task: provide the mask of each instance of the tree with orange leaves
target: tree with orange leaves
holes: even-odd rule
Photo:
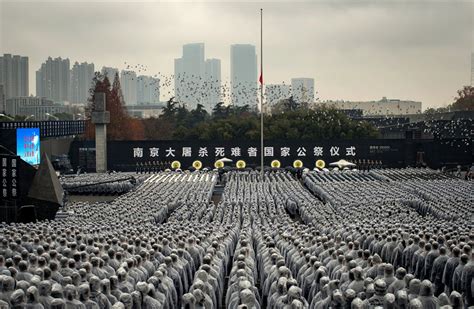
[[[110,122],[107,126],[107,140],[142,140],[144,136],[144,130],[142,122],[129,116],[124,109],[124,101],[122,93],[118,74],[115,75],[112,86],[110,84],[108,77],[96,72],[93,81],[93,86],[90,90],[90,94],[89,103],[86,109],[87,122],[85,135],[86,139],[94,139],[95,135],[95,129],[89,118],[94,108],[95,93],[103,92],[106,96],[106,110],[110,112]]]

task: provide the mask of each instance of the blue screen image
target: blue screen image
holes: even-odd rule
[[[40,133],[39,128],[19,128],[16,130],[17,136],[17,155],[21,157],[24,161],[32,165],[38,165],[40,162]]]

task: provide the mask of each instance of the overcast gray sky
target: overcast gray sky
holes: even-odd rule
[[[383,97],[418,100],[423,102],[423,107],[442,106],[452,102],[457,90],[470,83],[471,54],[474,40],[473,19],[474,1],[341,1],[267,1],[258,3],[243,1],[210,2],[104,1],[0,1],[0,52],[30,56],[30,92],[35,93],[35,72],[47,57],[67,57],[72,61],[94,62],[98,71],[103,65],[124,68],[124,63],[147,66],[145,74],[153,75],[160,73],[167,76],[173,75],[173,59],[180,57],[182,44],[204,41],[206,57],[222,59],[222,78],[227,82],[230,69],[230,43],[255,43],[259,54],[259,8],[264,8],[264,71],[265,83],[289,82],[292,77],[314,77],[319,99],[371,100]],[[172,88],[172,84],[162,90],[162,99],[166,99]]]

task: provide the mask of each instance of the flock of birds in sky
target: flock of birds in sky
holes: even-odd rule
[[[227,81],[223,81],[220,77],[206,76],[199,76],[191,74],[181,73],[178,75],[159,72],[156,74],[150,74],[149,76],[159,80],[159,85],[150,85],[160,92],[162,101],[165,101],[174,96],[179,101],[183,101],[190,109],[195,108],[197,104],[203,104],[210,112],[214,105],[221,101],[227,104],[237,101],[237,105],[243,105],[256,106],[258,102],[260,88],[257,80],[253,82],[244,81],[232,84]],[[148,66],[141,64],[131,64],[124,61],[124,69],[121,74],[132,76],[131,80],[137,79],[148,72]],[[270,98],[288,99],[288,92],[279,87],[273,87],[270,89],[265,89],[264,99]],[[304,87],[299,87],[296,91],[300,93],[305,91]],[[281,85],[285,85],[284,81]]]
[[[212,112],[212,110],[217,103],[222,102],[229,105],[233,102],[240,106],[248,105],[252,108],[257,107],[259,103],[260,85],[257,81],[250,83],[244,81],[232,84],[219,78],[215,79],[212,77],[181,74],[177,76],[174,74],[165,74],[160,72],[148,75],[158,81],[145,84],[145,87],[155,87],[155,90],[160,93],[161,101],[166,101],[174,96],[176,102],[183,104],[189,109],[194,109],[199,104],[203,105],[208,112]],[[471,138],[474,133],[472,119],[459,119],[453,120],[447,119],[443,121],[425,121],[421,130],[423,133],[446,138],[459,138],[466,144],[470,143]],[[264,103],[270,101],[274,104],[275,98],[284,99],[288,99],[289,93],[303,93],[305,89],[292,90],[290,85],[286,85],[282,82],[283,87],[277,87],[273,86],[265,89],[264,98]],[[141,64],[132,64],[125,61],[123,74],[129,74],[133,75],[132,80],[141,78],[148,73],[148,66]],[[385,116],[382,122],[375,125],[379,127],[385,127],[390,126],[395,130],[400,126],[406,125],[404,118],[391,116]],[[400,114],[406,114],[410,106],[399,106]],[[374,114],[383,114],[381,107],[380,110],[374,110]],[[371,108],[376,109],[376,101]]]

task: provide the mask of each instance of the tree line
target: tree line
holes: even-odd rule
[[[123,97],[118,76],[116,75],[111,86],[107,76],[96,73],[90,93],[90,99],[86,110],[87,122],[85,139],[94,139],[94,127],[90,120],[90,116],[94,106],[95,92],[104,92],[106,96],[106,108],[110,113],[110,123],[107,127],[107,139],[112,140],[205,140],[258,140],[260,136],[260,115],[258,111],[248,105],[240,106],[226,105],[222,102],[217,103],[210,114],[200,103],[193,109],[189,109],[184,105],[170,97],[158,118],[138,119],[130,117],[125,111]],[[323,107],[311,109],[305,104],[299,104],[291,97],[281,101],[274,106],[272,115],[264,115],[264,134],[266,139],[297,139],[301,140],[322,139],[374,138],[378,136],[378,130],[367,122],[352,120],[343,113],[333,108]]]
[[[457,91],[457,95],[454,99],[453,103],[448,105],[445,107],[433,108],[429,108],[424,111],[425,114],[430,115],[438,113],[442,113],[456,111],[474,111],[474,86],[464,86],[463,88]]]
[[[240,106],[226,105],[222,102],[217,103],[210,114],[200,103],[193,109],[189,109],[183,104],[171,97],[166,103],[160,116],[156,118],[139,119],[130,117],[124,109],[124,101],[118,76],[116,75],[111,86],[107,76],[96,73],[94,80],[94,85],[91,89],[90,101],[86,109],[87,123],[85,139],[94,139],[94,128],[90,120],[90,113],[93,108],[94,96],[95,92],[106,92],[106,106],[111,115],[111,121],[107,128],[107,139],[112,140],[185,140],[222,141],[243,139],[248,140],[258,140],[260,136],[260,115],[256,108],[252,108],[248,105]],[[379,133],[375,126],[365,121],[354,120],[335,108],[323,106],[315,108],[309,108],[308,104],[296,102],[292,96],[279,102],[272,107],[271,115],[264,115],[264,133],[265,139],[292,139],[305,140],[328,139],[354,139],[377,138]],[[458,92],[459,96],[450,108],[461,110],[473,110],[473,96],[474,92],[472,87],[465,87]],[[433,112],[428,108],[428,113]]]

